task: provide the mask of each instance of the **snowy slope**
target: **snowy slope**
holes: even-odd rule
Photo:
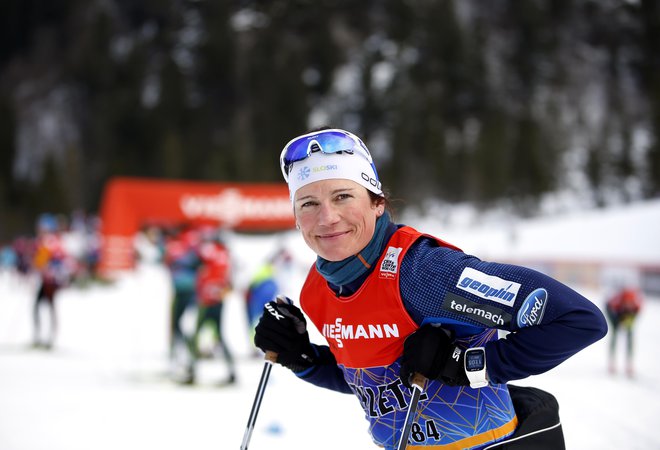
[[[224,325],[227,329],[227,340],[238,356],[239,384],[221,389],[212,385],[225,375],[220,362],[208,362],[201,366],[201,387],[179,387],[168,382],[166,352],[169,287],[166,272],[157,264],[143,263],[136,272],[123,276],[114,285],[64,290],[58,299],[60,310],[60,333],[56,347],[51,353],[30,348],[31,332],[30,317],[35,284],[0,273],[0,450],[139,449],[239,449],[263,364],[262,360],[251,357],[240,291],[228,299]],[[547,374],[516,382],[546,389],[557,395],[569,449],[660,449],[660,436],[654,431],[660,414],[660,360],[655,343],[660,341],[660,298],[648,299],[638,325],[637,354],[638,377],[631,380],[622,375],[610,376],[606,371],[607,338],[582,352]],[[274,367],[249,449],[374,449],[366,432],[367,423],[355,398],[315,388],[298,380],[283,368]],[[239,290],[256,264],[283,240],[292,246],[302,268],[314,258],[293,232],[275,237],[233,237],[231,243],[240,270],[236,279]],[[444,226],[454,242],[478,255],[483,236],[477,228],[465,233]],[[533,222],[544,229],[545,237],[566,233],[564,221]],[[602,225],[610,221],[595,219],[591,234],[616,235]],[[651,234],[647,215],[632,222],[639,233]],[[602,292],[575,287],[599,304]],[[291,291],[302,282],[303,270],[292,278]],[[523,236],[534,231],[520,223],[518,233]],[[531,252],[537,240],[532,239],[526,249]],[[628,209],[626,221],[634,216]],[[652,262],[658,264],[659,251]],[[610,255],[594,254],[595,259]]]

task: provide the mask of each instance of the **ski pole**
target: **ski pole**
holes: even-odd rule
[[[240,450],[247,450],[256,421],[257,415],[258,414],[270,373],[273,365],[277,359],[277,353],[268,350],[265,355],[265,361],[261,377],[247,424]]]
[[[407,446],[408,440],[412,426],[414,414],[416,413],[418,403],[422,392],[423,392],[424,384],[426,380],[424,376],[418,373],[415,373],[412,378],[411,382],[412,388],[412,392],[411,399],[404,423],[404,427],[401,434],[399,443],[396,450],[405,450]]]

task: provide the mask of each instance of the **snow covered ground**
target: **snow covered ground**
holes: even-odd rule
[[[237,355],[239,382],[234,386],[220,387],[213,385],[224,377],[224,368],[219,361],[204,361],[200,366],[200,384],[189,388],[167,381],[167,328],[169,287],[166,272],[157,264],[146,262],[111,285],[67,289],[58,296],[60,331],[53,351],[31,349],[31,312],[35,283],[0,273],[0,450],[172,449],[239,449],[264,361],[252,357],[240,292],[257,263],[281,242],[289,243],[299,261],[310,262],[314,258],[294,232],[274,236],[233,236],[231,244],[238,263],[237,292],[228,299],[224,321],[228,342]],[[660,298],[648,298],[637,326],[637,376],[631,380],[621,373],[613,376],[606,372],[606,355],[609,336],[550,372],[515,383],[547,389],[558,397],[568,449],[660,449],[660,436],[655,429],[660,413],[660,354],[656,346],[660,339]],[[354,397],[319,389],[299,381],[286,370],[274,366],[249,449],[374,449],[359,405]],[[557,257],[556,248],[546,244],[554,238],[556,243],[590,219],[597,224],[571,246],[584,245],[587,240],[617,242],[623,221],[629,234],[653,236],[658,228],[656,201],[653,214],[635,218],[629,208],[613,219],[614,212],[608,210],[600,217],[556,219],[515,225],[517,239],[500,245],[491,228],[454,232],[451,221],[443,224],[446,239],[481,257],[484,251],[492,259],[508,252],[522,252],[514,243],[523,243],[527,256]],[[660,245],[647,239],[641,257],[644,263],[660,265]],[[592,287],[573,286],[600,305],[602,292]],[[585,255],[590,250],[582,249],[580,256],[633,259],[636,255],[611,253]],[[291,280],[291,293],[302,281],[302,271],[296,271]],[[428,221],[418,228],[441,235]],[[608,222],[619,227],[615,230],[606,229]]]

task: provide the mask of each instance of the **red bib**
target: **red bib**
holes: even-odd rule
[[[346,367],[355,368],[364,368],[390,365],[402,354],[404,339],[418,328],[403,306],[399,288],[399,268],[405,254],[413,243],[423,234],[410,227],[402,227],[394,233],[387,245],[387,249],[378,261],[376,266],[357,292],[348,297],[339,297],[328,287],[327,282],[313,266],[301,291],[301,306],[327,341],[338,363]],[[434,238],[443,246],[456,248],[443,241]]]

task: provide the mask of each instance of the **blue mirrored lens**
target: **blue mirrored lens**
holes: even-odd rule
[[[349,133],[342,130],[325,130],[301,136],[288,143],[283,150],[280,157],[280,164],[284,178],[288,181],[288,175],[292,164],[307,158],[316,151],[320,151],[326,154],[345,152],[351,154],[358,153],[364,157],[373,166],[373,161],[368,150],[359,138]]]
[[[336,132],[326,132],[302,137],[289,144],[286,149],[283,162],[287,165],[305,159],[313,152],[319,150],[327,154],[342,152],[346,152],[353,153],[354,148],[357,144],[354,140],[342,133]]]

